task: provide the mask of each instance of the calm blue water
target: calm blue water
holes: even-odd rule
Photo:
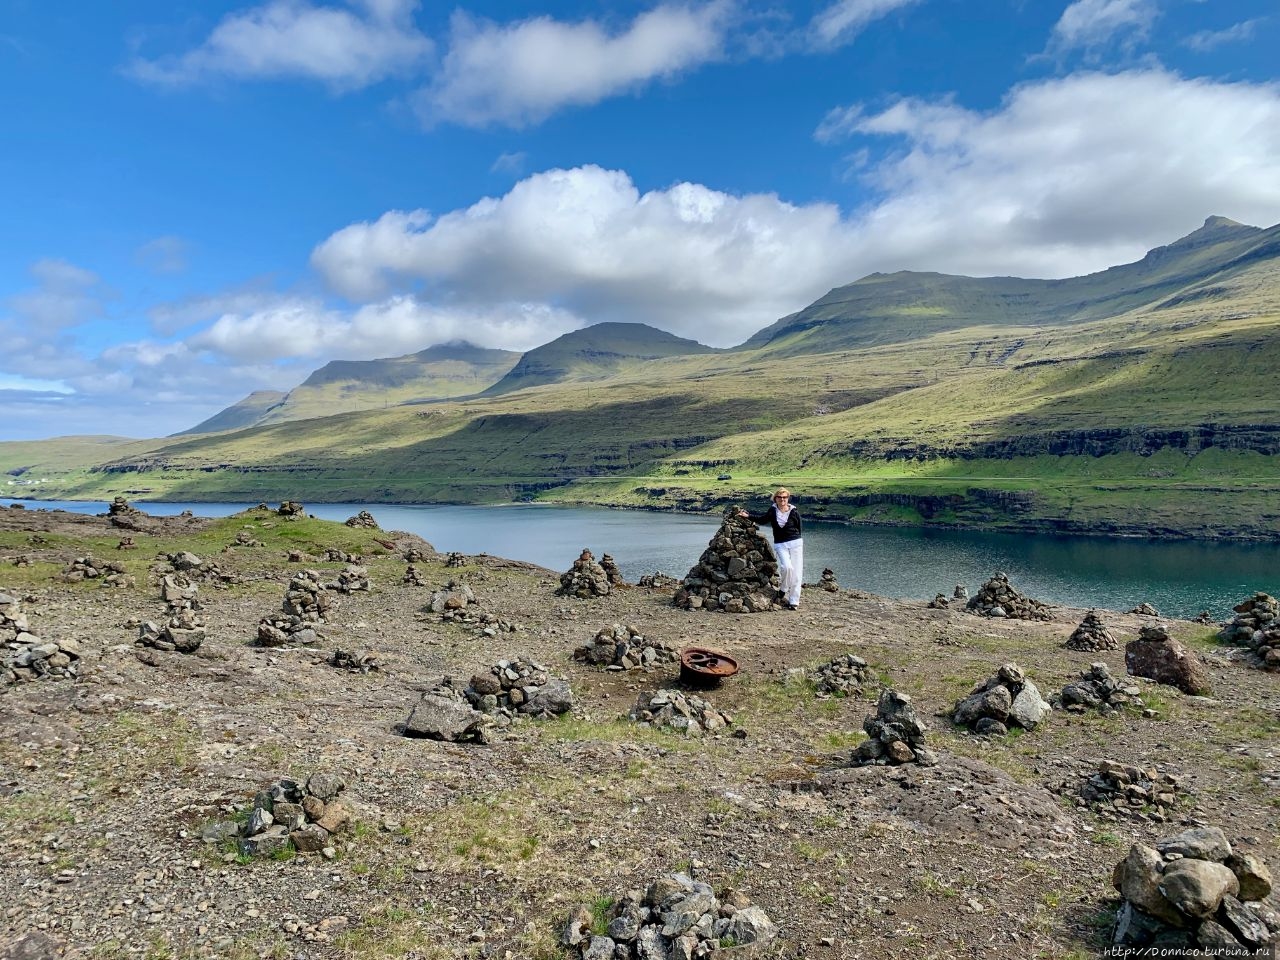
[[[927,599],[962,582],[972,592],[996,570],[1006,571],[1017,588],[1036,599],[1073,606],[1126,610],[1146,600],[1170,616],[1190,617],[1207,608],[1216,619],[1226,618],[1231,606],[1258,589],[1280,595],[1280,545],[1186,541],[1169,542],[859,527],[809,521],[805,529],[806,581],[816,581],[823,567],[832,567],[841,585],[891,597]],[[341,521],[366,508],[384,529],[416,533],[444,552],[485,553],[534,562],[558,571],[567,569],[583,547],[612,554],[628,580],[657,569],[681,577],[696,560],[719,524],[718,518],[673,513],[532,505],[450,506],[359,504],[308,504],[308,511],[321,518]],[[200,516],[226,516],[252,504],[202,503],[134,503],[155,516],[191,511]],[[0,498],[0,504],[23,502],[28,509],[57,508],[84,513],[105,513],[105,502],[16,501]]]

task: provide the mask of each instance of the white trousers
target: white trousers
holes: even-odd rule
[[[786,603],[795,605],[799,603],[803,578],[803,538],[774,545],[779,567],[780,587],[784,594]]]

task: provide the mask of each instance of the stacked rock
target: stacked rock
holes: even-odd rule
[[[1280,670],[1280,602],[1263,591],[1233,607],[1236,617],[1220,632],[1219,637],[1223,642],[1248,648],[1258,657],[1259,665],[1267,669]]]
[[[612,556],[608,553],[604,553],[599,561],[602,568],[611,587],[624,587],[628,586],[626,581]]]
[[[429,559],[428,555],[422,550],[416,547],[411,546],[404,551],[402,557],[408,563],[413,564],[425,562]]]
[[[927,725],[917,716],[909,696],[886,687],[881,692],[875,715],[864,718],[863,727],[869,738],[851,752],[849,760],[851,766],[886,765],[899,765],[913,762],[925,766],[935,766],[938,758],[926,745]]]
[[[954,586],[952,599],[967,601],[969,599],[968,588],[962,584],[958,584]]]
[[[1154,606],[1147,602],[1143,602],[1129,611],[1130,614],[1154,617],[1160,616],[1159,611]]]
[[[734,724],[730,715],[715,708],[713,704],[697,696],[670,689],[661,689],[653,693],[642,692],[629,714],[630,719],[640,724],[655,728],[667,727],[682,732],[687,736],[696,737],[716,732]]]
[[[362,564],[362,557],[358,554],[352,554],[336,548],[326,548],[324,555],[324,560],[328,562],[338,562],[352,564]]]
[[[947,609],[951,605],[949,600],[943,593],[939,593],[926,605],[931,609]]]
[[[318,643],[320,639],[314,628],[315,624],[327,622],[327,617],[339,607],[339,601],[324,585],[318,572],[311,570],[299,571],[290,581],[282,605],[282,613],[261,619],[256,639],[260,646],[277,647],[292,643],[306,645]]]
[[[417,568],[414,564],[409,564],[402,578],[402,583],[407,585],[416,586],[425,586],[426,584]]]
[[[263,547],[263,542],[254,537],[251,531],[243,529],[237,532],[235,539],[235,545],[245,547]]]
[[[463,582],[456,580],[450,580],[442,589],[433,593],[429,606],[430,612],[442,614],[464,610],[469,606],[476,603],[476,597],[470,586]]]
[[[824,568],[817,586],[822,589],[828,592],[838,592],[840,588],[836,576],[831,568]]]
[[[656,878],[644,891],[630,890],[608,911],[606,934],[592,934],[593,913],[590,907],[582,904],[573,911],[561,937],[561,944],[583,960],[652,960],[658,958],[697,960],[713,956],[725,946],[763,946],[776,938],[779,930],[764,911],[739,891],[725,890],[718,897],[711,886],[679,873]]]
[[[1041,696],[1036,686],[1015,663],[1006,663],[1000,667],[996,675],[975,685],[969,694],[957,703],[952,718],[957,725],[968,727],[978,734],[998,736],[1007,734],[1009,725],[1016,725],[1029,730],[1033,729],[1048,716],[1052,708]]]
[[[518,715],[545,719],[568,712],[573,707],[573,695],[567,681],[561,678],[552,677],[545,666],[524,656],[509,660],[501,660],[488,671],[475,674],[462,692],[473,708],[494,718],[503,727]]]
[[[363,674],[379,670],[381,665],[376,655],[371,652],[358,655],[354,653],[340,649],[336,649],[329,660],[330,665],[342,669],[357,671]]]
[[[1157,842],[1155,848],[1136,843],[1113,871],[1112,882],[1124,899],[1116,918],[1112,938],[1115,946],[1164,948],[1170,955],[1196,947],[1204,948],[1208,955],[1259,956],[1263,947],[1277,942],[1280,931],[1280,917],[1260,902],[1272,892],[1271,876],[1264,861],[1250,853],[1234,853],[1223,831],[1216,827],[1194,828]]]
[[[248,819],[243,827],[238,845],[242,854],[257,857],[269,856],[292,847],[299,852],[326,852],[327,857],[335,854],[331,844],[332,836],[346,831],[352,823],[354,812],[339,796],[346,788],[345,780],[333,774],[313,773],[306,781],[305,787],[290,779],[279,780],[257,794]]]
[[[1145,820],[1164,821],[1177,801],[1180,783],[1176,776],[1154,767],[1142,768],[1103,760],[1098,766],[1097,772],[1091,775],[1079,790],[1080,805],[1095,808],[1102,819],[1125,817]]]
[[[330,589],[345,594],[349,594],[359,591],[370,591],[370,583],[367,568],[363,566],[352,564],[340,571],[335,580],[325,585]]]
[[[577,648],[573,655],[574,659],[615,671],[644,668],[678,661],[677,651],[659,641],[646,639],[637,627],[615,623],[611,627],[602,628],[589,643]]]
[[[185,576],[176,574],[164,576],[161,585],[161,596],[167,605],[165,626],[161,627],[153,622],[145,622],[139,628],[138,644],[164,651],[175,651],[183,653],[193,653],[199,648],[206,636],[206,630],[197,615],[200,605],[198,597],[198,587]]]
[[[1140,695],[1140,688],[1134,684],[1118,680],[1111,675],[1108,664],[1096,661],[1080,674],[1080,679],[1064,686],[1061,691],[1051,695],[1050,702],[1055,708],[1081,714],[1090,709],[1096,709],[1105,714],[1116,712],[1128,706],[1141,709],[1143,705]]]
[[[488,743],[494,723],[493,718],[473,708],[461,690],[456,687],[452,678],[446,677],[425,693],[412,710],[402,729],[403,734],[408,737],[458,742]]]
[[[818,696],[828,696],[845,697],[860,692],[864,684],[872,682],[874,678],[870,667],[863,658],[850,654],[837,657],[817,668],[810,674]]]
[[[1191,695],[1206,695],[1212,690],[1208,674],[1204,664],[1170,636],[1167,627],[1161,624],[1142,628],[1138,639],[1127,643],[1125,647],[1126,668],[1129,674],[1147,678],[1160,683],[1174,686]]]
[[[380,529],[378,524],[374,517],[366,510],[361,510],[359,513],[349,518],[345,521],[345,525],[349,527],[360,527],[372,529]]]
[[[32,566],[32,561],[29,555],[23,554],[19,554],[14,557],[11,564],[15,567],[24,568]]]
[[[81,651],[78,643],[71,640],[43,640],[30,632],[28,619],[17,597],[0,592],[0,678],[9,683],[46,678],[51,679],[75,678],[79,672]]]
[[[62,571],[61,578],[66,583],[78,582],[88,579],[96,579],[102,576],[107,566],[104,562],[98,561],[90,555],[74,558]]]
[[[457,552],[451,552],[446,556],[445,566],[449,568],[457,568],[467,566],[467,560],[464,554]],[[420,551],[415,551],[411,550],[410,552],[420,553]],[[424,555],[421,559],[425,559]]]
[[[772,547],[749,518],[740,516],[732,507],[697,563],[689,571],[673,598],[674,605],[686,609],[722,610],[730,613],[768,611],[780,604],[781,594],[776,586],[777,563]]]
[[[1106,626],[1095,610],[1090,609],[1064,645],[1068,649],[1092,652],[1096,651],[1117,649],[1118,641]]]
[[[133,550],[138,548],[134,541],[132,536],[126,536],[121,538],[116,547],[117,550]]]
[[[142,527],[142,522],[149,519],[148,515],[132,506],[123,496],[116,496],[108,507],[108,523],[118,528],[140,531]]]
[[[601,564],[597,563],[589,549],[584,549],[571,568],[560,576],[560,586],[555,593],[560,596],[571,596],[585,599],[598,596],[604,596],[610,593],[611,585],[608,575]]]
[[[1047,606],[1040,602],[1023,595],[1012,586],[1006,574],[997,571],[967,603],[967,609],[984,616],[1002,618],[1029,620],[1049,620],[1052,616]]]
[[[680,582],[677,578],[668,575],[659,570],[655,570],[652,574],[641,575],[637,585],[645,588],[656,589],[673,588],[679,586]]]
[[[305,517],[305,507],[302,503],[289,500],[285,500],[280,503],[276,512],[287,519],[299,519]]]

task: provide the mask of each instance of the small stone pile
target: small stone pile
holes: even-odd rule
[[[1142,677],[1176,687],[1191,695],[1206,695],[1212,690],[1208,673],[1203,663],[1184,647],[1171,637],[1166,626],[1162,624],[1142,628],[1138,639],[1128,642],[1125,647],[1126,668],[1130,675]]]
[[[661,689],[653,693],[642,692],[629,715],[630,719],[640,724],[655,728],[667,727],[682,732],[687,736],[696,737],[715,732],[734,725],[730,715],[715,708],[713,704],[697,696],[670,689]]]
[[[607,573],[601,564],[596,562],[590,549],[584,549],[571,568],[560,576],[560,586],[556,591],[556,595],[575,597],[585,599],[598,596],[605,596],[610,593],[611,584]]]
[[[78,675],[80,666],[80,646],[72,640],[43,640],[30,632],[28,617],[22,612],[19,598],[0,591],[0,678],[10,684],[28,680],[74,678]]]
[[[257,539],[250,530],[244,529],[237,532],[235,539],[235,546],[252,548],[264,546],[263,542]]]
[[[864,685],[874,680],[871,668],[863,658],[850,654],[837,657],[816,668],[810,675],[819,696],[847,697],[860,692]]]
[[[264,857],[292,848],[299,852],[321,852],[330,858],[336,853],[331,842],[332,837],[349,829],[355,813],[339,796],[347,786],[340,776],[314,772],[306,781],[305,787],[290,779],[279,780],[257,794],[248,820],[243,826],[238,844],[241,853],[248,856]]]
[[[1127,706],[1141,709],[1143,705],[1140,695],[1140,689],[1137,685],[1114,678],[1105,662],[1095,662],[1080,674],[1080,679],[1067,684],[1060,691],[1050,695],[1050,702],[1055,708],[1074,713],[1082,713],[1093,708],[1105,714],[1121,711]]]
[[[196,614],[201,607],[198,597],[198,587],[180,573],[163,577],[161,585],[161,597],[167,605],[165,625],[161,627],[153,622],[144,622],[139,628],[138,644],[160,650],[193,653],[200,647],[206,636],[206,629]]]
[[[633,626],[616,623],[609,627],[602,628],[589,643],[577,648],[573,655],[573,659],[615,671],[645,668],[678,661],[676,650],[658,641],[645,638],[639,629]]]
[[[969,598],[968,588],[962,584],[956,584],[953,590],[952,599],[957,600],[967,601]]]
[[[452,742],[469,742],[488,743],[495,723],[492,717],[473,708],[462,691],[455,686],[453,679],[446,677],[432,689],[426,692],[412,710],[402,729],[404,736]]]
[[[927,604],[928,608],[933,609],[947,609],[950,605],[950,601],[943,593],[937,593],[934,599]]]
[[[109,524],[118,528],[139,531],[143,529],[142,522],[150,519],[148,515],[134,507],[122,496],[116,496],[108,507],[108,520]]]
[[[1015,663],[1006,663],[1000,667],[996,675],[975,685],[970,694],[958,701],[952,717],[954,723],[971,729],[978,734],[998,736],[1007,734],[1010,724],[1031,730],[1048,717],[1053,707],[1043,700],[1037,687]]]
[[[407,585],[416,586],[425,586],[426,584],[417,568],[414,564],[409,564],[402,578],[402,583]]]
[[[1023,595],[1012,586],[1006,574],[1002,572],[996,572],[967,603],[966,608],[983,616],[1027,620],[1050,620],[1052,615],[1046,605]]]
[[[1232,608],[1237,615],[1220,632],[1219,639],[1226,643],[1248,648],[1257,656],[1259,666],[1272,670],[1280,670],[1280,602],[1265,592],[1259,592]]]
[[[1064,644],[1065,648],[1078,651],[1092,652],[1117,649],[1119,644],[1116,638],[1109,630],[1096,611],[1090,609],[1068,639]]]
[[[343,594],[349,594],[360,591],[370,591],[370,583],[367,568],[363,566],[352,564],[339,571],[335,580],[325,585],[330,589]]]
[[[821,589],[825,591],[834,593],[839,591],[840,587],[834,571],[830,568],[824,568],[822,572],[817,586]]]
[[[678,587],[680,583],[678,579],[667,574],[659,570],[655,570],[654,573],[643,575],[639,578],[637,585],[644,588],[655,589],[666,589]]]
[[[126,536],[121,538],[116,547],[117,550],[134,550],[138,548],[132,536]]]
[[[561,936],[561,944],[583,960],[705,960],[729,945],[762,947],[775,939],[779,929],[759,906],[753,906],[747,896],[729,888],[717,896],[711,886],[681,873],[658,877],[644,891],[630,890],[608,910],[606,934],[592,933],[593,914],[589,905],[579,905],[572,913]]]
[[[1078,805],[1094,809],[1102,819],[1126,818],[1164,822],[1177,801],[1180,788],[1179,779],[1174,775],[1154,767],[1142,768],[1104,760],[1080,788]]]
[[[346,526],[355,528],[359,527],[373,529],[381,529],[373,516],[366,510],[361,510],[359,513],[349,518],[345,522]]]
[[[223,574],[215,561],[207,561],[188,551],[182,551],[164,556],[174,571],[185,573],[189,577],[207,582],[222,583],[235,582],[237,578],[233,575]]]
[[[358,554],[352,554],[336,548],[326,548],[324,555],[324,560],[328,562],[338,562],[352,564],[359,564],[363,563],[363,558]]]
[[[434,592],[429,605],[430,612],[441,614],[464,610],[477,602],[475,595],[470,586],[463,582],[456,580],[450,580],[442,589]]]
[[[381,665],[379,660],[375,654],[371,652],[357,654],[339,648],[335,650],[329,661],[330,665],[337,668],[355,671],[365,674],[379,670]]]
[[[1130,614],[1154,617],[1160,617],[1159,610],[1149,603],[1144,602],[1129,611]]]
[[[285,500],[280,503],[276,512],[281,516],[287,519],[299,519],[305,517],[305,507],[302,503],[289,500]]]
[[[24,568],[32,566],[32,561],[29,555],[23,554],[19,554],[14,557],[11,564],[15,567]]]
[[[402,556],[406,563],[413,564],[426,562],[430,559],[425,552],[417,547],[411,546],[404,551]]]
[[[466,556],[459,552],[451,552],[447,555],[444,566],[448,568],[458,568],[467,566],[468,562]],[[411,550],[410,553],[415,553],[419,554],[421,559],[426,560],[425,555],[421,555],[421,551]]]
[[[132,586],[132,579],[127,574],[123,564],[116,562],[98,560],[90,555],[74,558],[61,572],[62,581],[68,583],[81,582],[85,580],[104,578],[103,586]]]
[[[1157,842],[1155,848],[1134,843],[1125,859],[1115,866],[1111,882],[1124,898],[1111,935],[1114,945],[1126,947],[1158,947],[1172,953],[1200,946],[1211,956],[1216,949],[1233,956],[1262,956],[1262,948],[1277,941],[1280,930],[1280,917],[1260,902],[1271,893],[1272,881],[1266,863],[1251,853],[1235,853],[1221,828],[1200,826]]]
[[[290,581],[282,605],[282,613],[261,619],[257,634],[257,641],[260,646],[277,647],[289,644],[311,645],[319,642],[320,638],[314,628],[316,624],[327,622],[327,617],[337,609],[340,601],[327,589],[316,570],[303,570],[294,575]]]
[[[755,523],[747,517],[739,516],[736,509],[731,508],[697,563],[689,571],[673,598],[674,605],[686,609],[721,610],[732,613],[769,611],[780,605],[781,595],[775,583],[778,566],[772,547],[758,531]]]
[[[850,766],[897,765],[914,762],[924,766],[935,766],[938,758],[926,745],[927,725],[916,715],[910,696],[885,687],[881,692],[875,714],[864,719],[863,728],[869,737],[849,754]]]
[[[545,719],[566,713],[572,708],[574,699],[568,682],[562,678],[552,677],[545,666],[524,656],[509,660],[501,660],[486,672],[475,674],[462,692],[474,709],[495,718],[499,726],[504,726],[517,716]]]
[[[609,553],[604,553],[599,561],[608,581],[613,588],[625,587],[629,586],[622,574],[613,557]]]

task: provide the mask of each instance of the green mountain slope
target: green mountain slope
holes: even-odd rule
[[[175,435],[208,433],[245,428],[260,423],[271,409],[281,404],[288,395],[277,391],[256,391],[204,421]]]
[[[604,322],[571,332],[526,353],[504,378],[483,392],[487,396],[495,396],[531,387],[574,380],[599,379],[619,374],[643,362],[666,357],[712,353],[712,349],[695,341],[678,337],[644,324]]]

